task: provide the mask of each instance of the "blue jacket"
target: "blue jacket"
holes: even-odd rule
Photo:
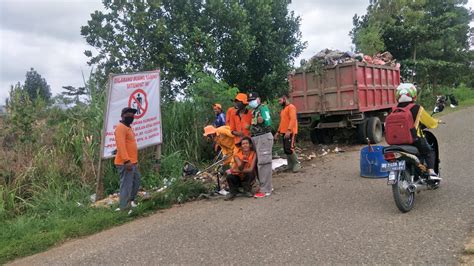
[[[213,126],[218,127],[224,126],[226,123],[226,118],[224,113],[222,112],[216,115],[216,119],[213,123]]]

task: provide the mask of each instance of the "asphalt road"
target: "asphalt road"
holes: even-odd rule
[[[410,213],[400,214],[394,203],[390,188],[384,179],[368,179],[359,177],[359,165],[358,146],[344,153],[327,155],[306,165],[305,172],[291,175],[281,174],[274,177],[275,192],[271,197],[263,199],[239,198],[232,202],[217,200],[199,201],[185,204],[85,238],[71,241],[43,253],[15,261],[14,264],[217,264],[313,264],[317,263],[372,264],[456,264],[467,237],[474,224],[474,107],[449,114],[442,118],[447,124],[435,130],[441,144],[442,187],[435,191],[425,191],[417,195],[415,207]]]

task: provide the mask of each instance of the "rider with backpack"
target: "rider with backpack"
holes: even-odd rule
[[[392,113],[387,117],[385,122],[386,140],[389,145],[413,145],[417,148],[421,156],[425,161],[430,175],[430,179],[435,180],[441,180],[434,170],[435,160],[435,153],[425,138],[423,131],[423,126],[429,128],[437,128],[439,120],[432,118],[424,109],[421,105],[414,103],[416,99],[417,93],[416,87],[410,83],[402,83],[396,88],[395,96],[398,102],[397,106],[393,108]]]

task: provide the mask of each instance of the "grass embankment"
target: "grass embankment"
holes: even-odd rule
[[[96,208],[89,207],[90,203],[73,201],[62,201],[54,209],[50,207],[48,211],[42,212],[29,213],[6,221],[0,222],[0,265],[15,258],[29,255],[46,250],[48,248],[71,238],[83,236],[95,233],[107,228],[133,220],[135,218],[151,213],[155,210],[167,208],[171,207],[174,203],[181,203],[190,200],[207,191],[202,183],[194,181],[182,182],[184,181],[177,181],[166,191],[154,194],[151,199],[142,202],[137,208],[133,209],[133,213],[129,215],[125,212],[115,212],[112,208],[104,208],[100,207]]]
[[[162,102],[163,155],[160,162],[160,173],[155,172],[156,161],[154,149],[143,149],[139,155],[139,165],[142,176],[142,189],[149,191],[166,184],[168,188],[139,205],[131,216],[113,211],[117,206],[106,209],[98,209],[90,207],[90,196],[94,193],[100,145],[99,143],[105,102],[105,90],[98,90],[92,79],[88,88],[90,94],[87,103],[79,103],[69,110],[62,110],[42,101],[30,101],[27,94],[19,87],[12,88],[8,109],[0,135],[0,264],[16,258],[43,251],[70,238],[87,235],[131,220],[136,217],[192,199],[210,190],[201,183],[190,181],[185,181],[180,178],[185,159],[199,164],[212,158],[211,145],[202,137],[202,128],[213,119],[212,104],[216,102],[222,102],[226,108],[231,104],[230,100],[235,94],[235,89],[204,75],[199,75],[191,87],[189,98],[179,102]],[[102,172],[106,194],[118,193],[119,177],[110,160],[103,162]]]

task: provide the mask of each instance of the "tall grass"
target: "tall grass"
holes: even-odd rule
[[[12,93],[5,125],[7,129],[0,136],[3,146],[0,152],[0,218],[12,218],[26,212],[28,208],[34,207],[38,198],[64,190],[70,191],[75,189],[92,194],[98,172],[99,148],[105,101],[105,90],[98,90],[93,79],[88,81],[89,99],[86,103],[80,103],[67,110],[47,106],[42,103],[29,101],[27,95],[22,92],[21,88],[16,88]],[[163,103],[162,114],[164,137],[162,166],[159,175],[154,171],[155,151],[151,149],[140,150],[140,165],[145,187],[154,187],[159,185],[164,178],[179,177],[184,160],[200,161],[209,158],[209,148],[202,135],[202,128],[213,118],[212,105],[221,95],[230,104],[229,98],[221,93],[208,94],[208,86],[219,92],[223,87],[226,94],[228,87],[204,75],[199,77],[191,88],[193,96],[178,102]],[[104,163],[105,192],[112,193],[118,191],[119,181],[111,159]]]
[[[18,87],[9,104],[8,114],[2,124],[5,130],[0,131],[0,223],[0,264],[15,257],[27,255],[43,250],[52,245],[67,238],[92,233],[112,225],[123,223],[131,219],[129,216],[106,209],[89,208],[90,196],[94,193],[97,174],[97,163],[99,159],[99,146],[105,100],[105,91],[98,89],[91,79],[87,84],[90,92],[88,101],[77,105],[67,110],[47,106],[41,103],[29,101]],[[167,179],[168,190],[163,194],[156,195],[149,201],[142,204],[136,215],[153,209],[169,207],[173,203],[183,202],[208,190],[203,184],[180,180],[181,171],[185,160],[199,161],[207,158],[206,149],[207,145],[202,136],[202,127],[213,118],[211,102],[220,101],[216,97],[200,96],[196,92],[196,98],[175,102],[163,103],[162,114],[164,142],[160,173],[155,172],[155,152],[152,147],[139,152],[142,186],[146,189],[162,186]],[[111,159],[103,163],[105,190],[108,194],[117,192],[119,186],[119,179]],[[213,85],[221,85],[218,81]]]

